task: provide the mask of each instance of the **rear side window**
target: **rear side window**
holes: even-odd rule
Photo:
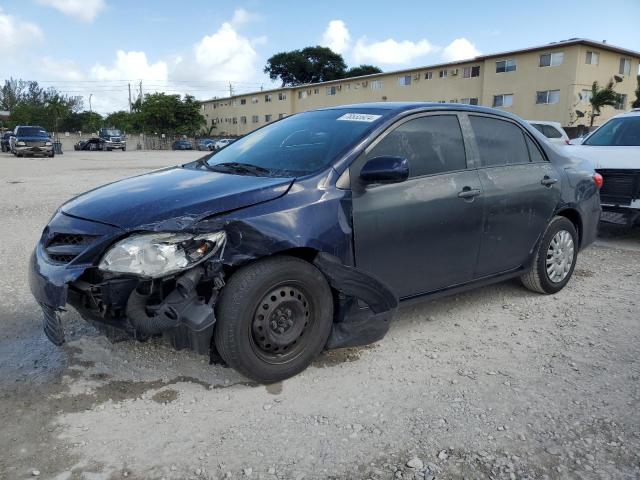
[[[525,135],[527,145],[529,152],[530,158],[532,162],[541,162],[546,161],[544,156],[543,156],[535,142]]]
[[[552,126],[548,125],[544,125],[542,126],[543,130],[543,134],[548,138],[561,138],[562,136],[561,132]]]
[[[404,123],[388,134],[368,153],[367,158],[371,158],[379,156],[401,156],[407,158],[409,165],[410,177],[415,177],[466,169],[466,158],[461,129],[457,117],[453,115],[438,115],[418,118]]]
[[[476,116],[471,115],[469,118],[476,140],[479,152],[481,167],[498,166],[510,164],[529,163],[529,153],[525,141],[525,137],[521,129],[513,123],[493,118]]]

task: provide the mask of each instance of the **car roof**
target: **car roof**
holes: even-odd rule
[[[550,125],[552,126],[561,127],[561,123],[560,122],[550,121],[530,120],[525,120],[528,122],[532,124]]]
[[[354,109],[365,110],[369,109],[374,110],[386,110],[400,114],[410,111],[453,111],[451,110],[481,113],[487,113],[519,121],[523,121],[520,117],[505,111],[493,108],[487,107],[456,103],[417,102],[372,102],[368,103],[341,105],[319,109],[317,110],[345,110]]]

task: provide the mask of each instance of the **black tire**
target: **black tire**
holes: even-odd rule
[[[279,256],[260,260],[246,266],[235,272],[221,292],[216,308],[217,321],[214,333],[214,343],[218,352],[227,364],[249,378],[262,383],[273,383],[293,376],[305,369],[320,353],[326,344],[333,321],[333,300],[330,288],[322,273],[314,266],[300,259],[287,256]],[[284,327],[274,322],[287,323]]]
[[[575,268],[578,253],[579,243],[578,235],[575,226],[571,221],[564,217],[555,216],[549,224],[538,246],[532,266],[531,270],[522,276],[521,280],[524,286],[529,289],[536,292],[546,294],[552,294],[558,292],[567,284],[571,277]],[[552,240],[561,232],[567,232],[571,239],[573,250],[573,255],[569,257],[571,260],[570,266],[565,262],[558,262],[558,268],[562,267],[565,272],[564,277],[553,279],[547,269],[547,262],[553,262],[553,256],[550,251]]]

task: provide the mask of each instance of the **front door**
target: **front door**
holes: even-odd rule
[[[482,223],[482,188],[476,171],[467,169],[465,148],[458,118],[456,114],[430,114],[411,118],[383,134],[351,168],[353,199],[353,217],[356,267],[375,275],[389,286],[399,298],[405,298],[470,281],[476,266]],[[362,186],[359,182],[359,171],[367,160],[384,155],[407,157],[410,172],[408,180],[395,184]]]

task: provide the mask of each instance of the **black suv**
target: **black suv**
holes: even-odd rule
[[[108,335],[125,333],[139,340],[162,334],[175,348],[188,348],[220,358],[247,376],[262,382],[274,382],[300,372],[324,349],[368,344],[384,337],[399,302],[438,296],[519,276],[526,287],[542,294],[556,293],[566,285],[574,270],[579,250],[594,240],[600,211],[598,188],[602,180],[591,167],[561,155],[539,132],[515,116],[494,109],[457,105],[413,103],[383,103],[343,106],[297,114],[269,124],[221,150],[193,162],[112,183],[79,196],[61,206],[43,232],[31,260],[30,283],[33,294],[43,308],[46,334],[57,345],[65,341],[60,314],[67,302]]]

